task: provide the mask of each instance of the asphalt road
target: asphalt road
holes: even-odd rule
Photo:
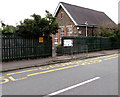
[[[82,60],[78,60],[65,63],[51,65],[42,67],[37,67],[26,69],[19,70],[3,73],[2,76],[3,76],[0,82],[0,84],[2,87],[2,95],[50,95],[48,96],[55,95],[118,95],[118,54],[114,54],[114,55],[105,56],[93,58]]]

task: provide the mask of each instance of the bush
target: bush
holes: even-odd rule
[[[64,47],[60,44],[59,43],[56,47],[56,49],[57,49]]]

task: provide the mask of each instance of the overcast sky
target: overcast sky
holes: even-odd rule
[[[118,7],[118,23],[120,23],[120,0],[119,0]]]
[[[1,0],[0,3],[1,4],[0,7],[0,20],[1,20],[7,24],[10,25],[14,25],[19,24],[19,21],[24,20],[26,18],[30,18],[30,14],[31,15],[34,13],[41,15],[43,18],[45,14],[45,10],[51,11],[49,12],[53,14],[59,2],[64,2],[76,5],[83,7],[92,9],[105,12],[107,16],[108,15],[115,23],[118,23],[118,1],[120,1],[120,0]]]

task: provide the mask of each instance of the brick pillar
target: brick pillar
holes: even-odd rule
[[[64,36],[67,36],[67,28],[65,26],[64,31]]]
[[[60,44],[60,29],[58,29],[58,44]]]
[[[52,45],[54,45],[55,34],[54,36],[52,33]]]
[[[72,36],[74,36],[74,28],[73,26],[71,32],[72,30]]]

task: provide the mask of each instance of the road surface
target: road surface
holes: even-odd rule
[[[37,67],[26,69],[19,70],[8,72],[2,74],[2,78],[0,82],[0,84],[2,87],[2,95],[44,95],[48,96],[57,95],[118,95],[118,54],[114,54],[112,55],[104,56],[93,58],[86,59],[82,60],[77,60],[69,62],[56,64],[52,64],[48,66],[38,67]]]

